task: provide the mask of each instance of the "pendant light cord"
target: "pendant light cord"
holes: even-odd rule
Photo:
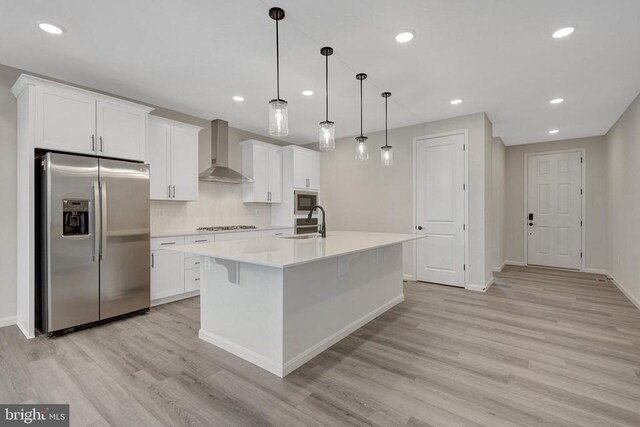
[[[278,19],[275,20],[276,26],[276,47],[277,67],[277,99],[280,100],[279,89],[279,34]]]
[[[328,118],[328,55],[325,55],[326,63],[326,73],[325,77],[326,85],[326,119],[327,123],[329,121]]]
[[[387,125],[388,117],[388,111],[387,107],[388,101],[388,97],[385,97],[385,147],[389,146],[388,145],[388,123]]]
[[[360,104],[361,128],[361,132],[360,136],[362,139],[363,135],[363,81],[361,78],[360,83]]]

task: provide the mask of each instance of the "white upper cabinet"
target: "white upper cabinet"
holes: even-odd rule
[[[293,147],[293,186],[296,188],[301,188],[318,190],[320,187],[320,153],[315,151],[299,147]]]
[[[96,104],[95,99],[75,91],[63,89],[57,87],[39,86],[36,90],[36,105],[35,124],[36,130],[35,147],[86,154],[94,154],[96,149],[96,139],[95,124]]]
[[[282,158],[281,147],[254,140],[242,141],[242,169],[243,175],[253,179],[253,183],[243,183],[243,202],[276,203],[282,203]]]
[[[147,112],[127,105],[99,100],[96,107],[97,119],[98,154],[107,157],[138,160],[144,161],[145,157],[146,140]]]
[[[147,160],[150,165],[150,196],[152,200],[193,201],[198,200],[198,133],[202,128],[158,117],[150,116],[149,121],[149,144],[147,150]]]
[[[27,87],[33,88],[35,93],[35,102],[29,112],[32,117],[35,132],[33,140],[34,147],[71,153],[94,155],[128,160],[145,161],[147,117],[152,108],[46,80],[22,74],[11,90],[17,96]]]

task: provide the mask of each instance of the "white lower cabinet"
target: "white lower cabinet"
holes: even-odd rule
[[[170,297],[184,293],[185,284],[184,279],[184,254],[165,250],[152,251],[151,274],[151,297],[152,301]]]
[[[203,234],[151,239],[151,305],[157,305],[198,295],[200,288],[200,279],[202,260],[199,256],[171,251],[166,248],[176,245],[202,244],[217,241],[224,241],[286,235],[292,235],[294,231],[292,227],[283,229],[256,230],[237,232],[227,232],[212,234]]]

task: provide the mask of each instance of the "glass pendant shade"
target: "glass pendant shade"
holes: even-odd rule
[[[324,121],[319,123],[319,149],[322,151],[329,151],[335,149],[335,131],[334,122],[328,121]]]
[[[356,137],[356,148],[355,159],[359,161],[366,161],[369,157],[367,137]]]
[[[288,135],[288,104],[285,100],[277,99],[272,99],[269,104],[269,131],[270,135],[279,137]]]
[[[385,145],[387,146],[381,146],[381,160],[382,166],[389,167],[393,165],[393,157],[392,146]]]

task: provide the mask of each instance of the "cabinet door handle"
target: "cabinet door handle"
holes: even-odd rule
[[[99,142],[100,152],[101,152],[105,151],[103,150],[104,146],[103,142],[103,138],[101,135],[99,138]]]
[[[95,135],[92,134],[91,137],[91,149],[94,153],[95,151]]]
[[[195,262],[194,265],[200,265],[200,262]]]
[[[306,187],[309,188],[310,186],[310,179],[308,178],[306,178]]]
[[[165,242],[160,244],[162,245],[160,246],[169,245],[173,245],[177,243],[175,242]]]
[[[203,243],[208,241],[205,239],[203,240],[195,240],[195,243]]]
[[[193,279],[196,281],[200,281],[200,278],[195,278],[197,279]]]
[[[151,268],[154,268],[154,257],[155,259],[153,252],[151,255]]]

